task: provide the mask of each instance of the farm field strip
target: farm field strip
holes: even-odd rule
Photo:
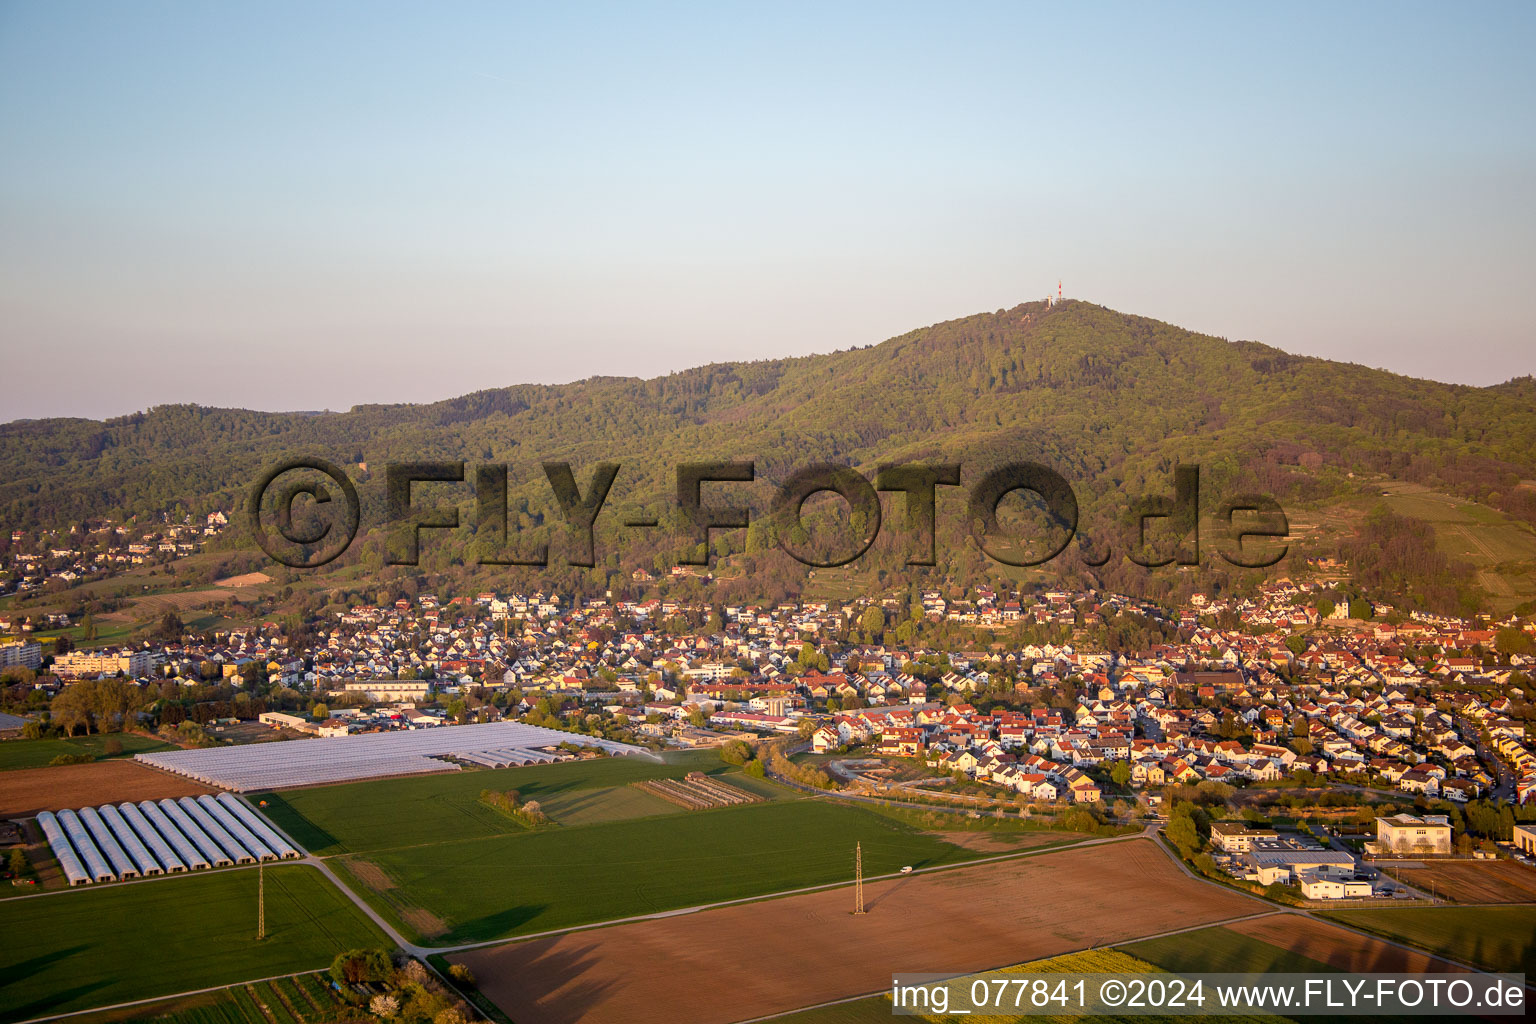
[[[1164,969],[1117,949],[1088,950],[1001,968],[1002,974],[1076,974],[1080,973],[1151,974],[1167,973]],[[827,1004],[759,1020],[776,1024],[882,1024],[891,1020],[894,1012],[889,994],[877,994]],[[985,1021],[1026,1020],[1043,1024],[1072,1024],[1088,1020],[1101,1024],[1112,1024],[1167,1020],[1172,1018],[1118,1015],[1084,1017],[1080,1015],[1059,1015],[1035,1012],[1023,1018],[994,1015],[972,1015],[969,1020]],[[1224,1022],[1268,1022],[1283,1024],[1287,1018],[1277,1016],[1228,1014],[1221,1017]],[[951,1024],[959,1018],[955,1015],[926,1014],[914,1015],[916,1019],[938,1024]]]
[[[343,1004],[341,997],[330,986],[325,972],[305,971],[180,993],[167,997],[155,997],[76,1012],[46,1019],[71,1021],[75,1024],[122,1024],[129,1021],[147,1021],[153,1024],[273,1024],[260,1007],[255,992],[259,986],[270,986],[286,998],[304,1024],[328,1024],[336,1019],[336,1013]]]
[[[130,759],[114,759],[85,764],[16,769],[0,773],[0,806],[8,818],[31,817],[42,811],[54,811],[128,801],[135,802],[216,793],[215,789],[197,782],[164,773]]]
[[[256,940],[256,872],[247,870],[177,875],[113,886],[87,888],[0,903],[0,934],[29,936],[29,943],[0,946],[0,1021],[10,1022],[139,1000],[156,999],[205,988],[247,983],[251,978],[321,969],[342,949],[383,944],[389,941],[343,893],[311,867],[291,864],[265,868],[267,940]]]
[[[1487,970],[1521,972],[1536,977],[1536,907],[1526,905],[1480,906],[1395,907],[1332,911],[1325,913],[1326,919]]]
[[[87,754],[100,759],[129,758],[139,753],[177,749],[174,745],[148,736],[130,733],[112,733],[68,738],[27,740],[21,739],[0,742],[0,771],[46,767],[54,757]],[[106,745],[114,739],[123,747],[121,753],[113,754],[106,753]]]
[[[1260,973],[1275,972],[1304,973],[1339,971],[1324,962],[1236,930],[1237,920],[1212,926],[1198,926],[1163,935],[1145,937],[1115,948],[1172,972]],[[1271,915],[1260,915],[1246,920],[1260,920]],[[1273,914],[1284,915],[1286,911],[1274,910]]]
[[[746,897],[762,897],[815,885],[842,882],[851,877],[854,845],[862,841],[866,875],[894,874],[903,866],[921,867],[977,860],[980,855],[867,810],[829,802],[801,800],[763,803],[565,829],[552,829],[366,853],[363,857],[393,882],[387,893],[362,884],[357,890],[407,934],[455,945],[609,921]],[[427,911],[449,924],[441,934],[426,936],[404,919],[411,907]],[[340,863],[359,882],[347,858]]]
[[[630,784],[635,788],[688,810],[698,810],[757,802],[764,798],[755,794],[729,786],[695,773],[682,780],[670,779],[644,780]]]
[[[281,1024],[322,1024],[334,1020],[344,1003],[322,972],[307,972],[253,980],[246,983],[180,995],[167,1000],[152,1000],[125,1006],[116,1010],[88,1011],[73,1018],[81,1024],[117,1024],[122,1021],[141,1020],[156,1024],[273,1024],[273,1016]],[[272,1016],[262,1010],[262,1003],[267,1006]]]
[[[1150,841],[1132,839],[865,884],[868,915],[853,917],[850,886],[678,916],[487,947],[450,955],[450,961],[467,963],[482,980],[481,991],[520,1024],[622,1021],[643,1024],[681,1019],[716,1024],[779,1013],[888,988],[892,971],[968,973],[1186,927],[1270,911],[1266,904],[1189,879]],[[680,990],[672,980],[679,973],[711,978],[711,985]],[[1130,902],[1129,892],[1151,889],[1162,895],[1158,901]],[[720,1006],[718,991],[735,992],[730,1007]],[[782,981],[792,971],[796,980],[791,994]],[[668,973],[653,969],[664,960]]]
[[[1449,898],[1463,904],[1511,904],[1536,902],[1536,870],[1513,861],[1464,861],[1424,862],[1422,867],[1393,867],[1387,870],[1394,878],[1425,891],[1432,887],[1435,895]]]
[[[1226,926],[1228,930],[1300,956],[1328,965],[1331,969],[1360,973],[1370,972],[1413,973],[1428,971],[1463,971],[1471,969],[1439,958],[1419,944],[1407,944],[1374,937],[1361,931],[1339,926],[1330,919],[1298,912],[1276,915],[1268,918],[1232,923]],[[1331,919],[1350,911],[1331,911]]]
[[[430,843],[522,833],[524,828],[478,800],[481,790],[516,791],[522,800],[537,800],[557,822],[565,815],[573,825],[632,817],[637,806],[665,813],[682,813],[659,799],[652,803],[600,796],[596,790],[627,787],[630,782],[648,778],[681,777],[691,770],[725,767],[711,751],[674,756],[665,763],[629,758],[614,758],[350,783],[258,795],[262,812],[289,836],[317,856],[364,853]]]

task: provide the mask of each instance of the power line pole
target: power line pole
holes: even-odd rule
[[[258,941],[264,940],[266,936],[265,929],[264,884],[264,861],[258,861]]]
[[[865,914],[865,908],[863,890],[861,843],[856,843],[856,850],[855,908],[853,912],[856,916]]]

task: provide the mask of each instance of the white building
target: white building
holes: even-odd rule
[[[369,700],[377,702],[426,699],[431,695],[432,683],[426,680],[367,680],[346,682],[344,692],[351,695],[361,695]]]
[[[1316,869],[1303,869],[1298,872],[1298,882],[1304,897],[1310,899],[1338,899],[1370,897],[1373,890],[1372,883],[1367,880],[1356,880],[1352,870],[1337,871],[1325,867]]]
[[[41,663],[41,645],[37,642],[17,640],[8,640],[0,643],[0,669],[11,667],[22,667],[37,671]]]
[[[1530,825],[1516,824],[1513,830],[1513,842],[1516,848],[1527,855],[1536,854],[1536,828]]]
[[[124,653],[106,652],[71,652],[55,658],[53,669],[61,678],[96,678],[102,676],[115,676],[120,672],[128,678],[135,678],[147,674],[152,667],[153,659],[149,652],[133,651]]]
[[[1394,816],[1377,818],[1377,839],[1366,846],[1368,852],[1375,854],[1446,855],[1451,853],[1451,827],[1445,815],[1427,815],[1421,818],[1404,812]]]

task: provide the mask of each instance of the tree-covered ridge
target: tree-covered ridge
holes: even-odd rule
[[[1024,455],[1052,464],[1089,493],[1132,491],[1165,479],[1175,461],[1200,462],[1214,487],[1245,483],[1283,492],[1312,486],[1297,464],[1374,472],[1431,483],[1536,520],[1536,499],[1518,483],[1536,475],[1536,389],[1528,377],[1491,388],[1458,387],[1284,352],[1253,342],[1233,343],[1082,302],[1035,303],[939,324],[870,347],[800,358],[704,366],[648,380],[598,377],[562,386],[517,385],[424,405],[361,406],[344,413],[274,413],[175,405],[103,422],[71,418],[0,425],[0,509],[13,525],[63,524],[96,514],[129,514],[173,507],[228,508],[264,465],[286,455],[317,454],[343,463],[439,458],[511,462],[515,480],[538,480],[526,471],[545,459],[624,462],[627,494],[669,495],[674,463],[705,458],[753,458],[768,478],[817,459],[870,467],[877,462],[922,457],[977,463]]]

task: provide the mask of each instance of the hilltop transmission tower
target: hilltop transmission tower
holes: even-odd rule
[[[854,915],[862,915],[866,913],[863,892],[862,859],[861,843],[856,843],[856,850],[855,908]]]

